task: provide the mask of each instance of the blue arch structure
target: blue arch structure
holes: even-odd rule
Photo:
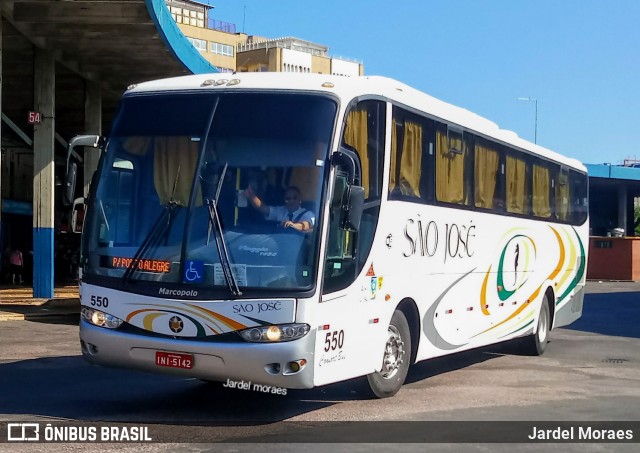
[[[175,57],[179,61],[193,74],[201,74],[205,73],[220,72],[211,63],[207,61],[193,45],[187,40],[174,21],[164,0],[145,0],[148,9],[151,17],[162,39]]]

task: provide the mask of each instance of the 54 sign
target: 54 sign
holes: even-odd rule
[[[41,112],[32,111],[28,111],[28,124],[40,124],[42,116]]]

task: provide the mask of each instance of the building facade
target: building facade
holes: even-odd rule
[[[179,28],[205,58],[222,72],[303,72],[351,76],[364,75],[364,68],[361,61],[330,56],[328,47],[294,37],[287,37],[272,39],[238,32],[235,24],[215,19],[213,15],[214,8],[209,1],[166,0],[167,5]]]

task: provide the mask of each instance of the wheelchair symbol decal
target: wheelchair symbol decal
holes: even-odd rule
[[[183,283],[198,283],[203,281],[204,277],[204,262],[202,261],[187,260],[185,264],[185,268],[183,278]]]

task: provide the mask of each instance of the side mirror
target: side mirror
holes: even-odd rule
[[[74,148],[85,147],[99,148],[102,144],[101,137],[96,135],[80,135],[71,139],[68,146],[67,160],[64,191],[63,198],[63,203],[67,206],[72,205],[75,195],[76,183],[78,167],[78,163],[83,161]]]
[[[364,202],[365,192],[362,186],[351,185],[348,189],[347,203],[343,208],[343,219],[341,227],[345,230],[355,232],[359,230],[361,220],[364,206]]]
[[[77,175],[77,163],[73,160],[67,164],[67,171],[65,179],[65,184],[63,194],[63,203],[65,206],[69,206],[73,203],[75,196],[76,183]]]
[[[70,225],[72,233],[82,233],[82,230],[84,221],[85,209],[84,198],[80,198],[74,201],[71,216],[71,221]]]

